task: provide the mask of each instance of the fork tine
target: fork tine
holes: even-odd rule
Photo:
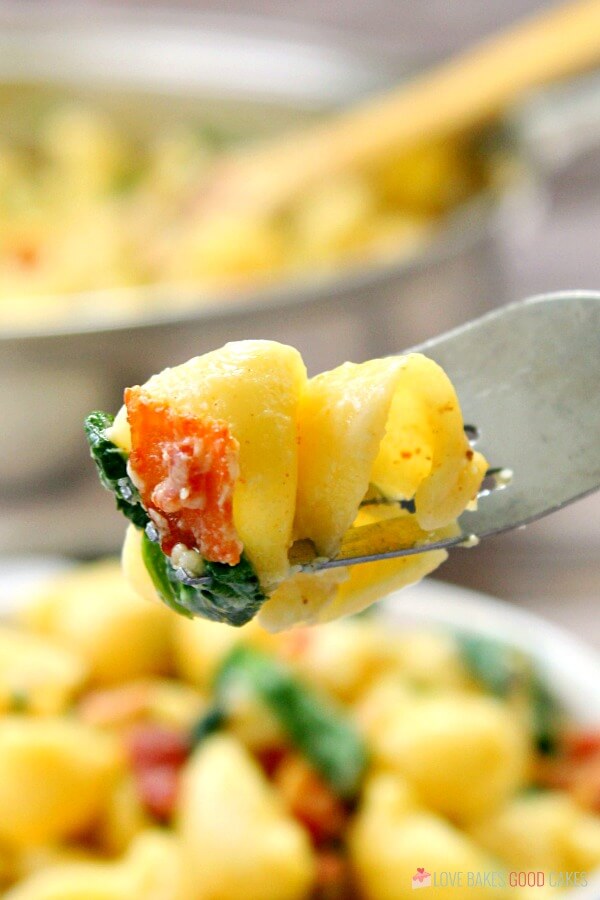
[[[485,494],[476,511],[466,511],[460,518],[454,535],[429,535],[426,544],[407,541],[405,533],[399,534],[404,517],[349,530],[336,559],[327,562],[317,561],[315,568],[347,565],[475,542],[480,538],[526,524],[600,488],[600,293],[577,291],[537,296],[499,309],[411,350],[424,353],[442,366],[456,388],[466,421],[477,422],[478,446],[488,459],[502,460],[515,474],[508,488]]]

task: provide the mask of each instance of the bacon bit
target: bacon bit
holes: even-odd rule
[[[140,799],[149,812],[161,821],[167,821],[171,819],[176,809],[179,790],[179,768],[172,765],[156,765],[134,771],[134,779]]]
[[[350,871],[348,861],[340,852],[328,849],[318,853],[316,859],[316,871],[314,900],[343,900],[350,896]]]
[[[408,451],[402,451],[400,455],[402,456],[400,457],[407,460],[412,458],[412,452]]]
[[[163,551],[169,555],[176,544],[182,544],[191,549],[197,549],[205,559],[234,565],[239,562],[243,546],[233,525],[233,490],[239,471],[238,463],[239,445],[224,422],[195,416],[178,414],[166,405],[155,402],[138,387],[125,390],[125,399],[132,438],[132,450],[129,461],[129,470],[141,496],[143,504],[158,530]]]
[[[474,451],[472,449],[468,449],[465,454],[466,457],[469,461],[473,459],[474,455]]]
[[[340,836],[343,832],[347,818],[347,813],[341,801],[308,763],[298,756],[287,755],[274,773],[274,782],[293,816],[307,829],[316,845]]]

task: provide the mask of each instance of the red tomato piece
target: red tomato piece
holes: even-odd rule
[[[156,765],[148,767],[141,768],[133,772],[137,788],[141,801],[151,814],[162,821],[169,820],[173,815],[176,809],[179,789],[179,768],[171,765]]]
[[[600,756],[600,731],[580,730],[582,731],[573,731],[566,736],[565,745],[566,752],[571,759],[581,759],[596,755]]]
[[[128,737],[127,747],[129,758],[134,769],[146,768],[158,765],[180,766],[185,762],[190,751],[190,744],[186,737],[180,731],[156,725],[151,724],[134,727]]]
[[[271,778],[275,773],[288,752],[286,748],[281,746],[270,746],[256,751],[256,755],[261,766],[267,777]]]
[[[239,445],[225,422],[177,413],[167,405],[154,401],[139,386],[125,390],[125,399],[132,440],[129,468],[131,476],[140,493],[143,504],[157,529],[163,551],[169,556],[176,544],[182,544],[189,549],[197,549],[206,560],[236,565],[239,561],[243,547],[233,523],[233,491],[239,472]]]

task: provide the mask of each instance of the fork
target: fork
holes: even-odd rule
[[[292,547],[289,562],[309,571],[380,560],[454,546],[472,546],[482,538],[522,527],[600,488],[600,293],[572,291],[538,296],[500,308],[410,350],[424,353],[443,367],[456,389],[466,421],[478,424],[465,427],[469,436],[497,467],[488,471],[476,510],[462,513],[454,536],[429,535],[426,541],[408,546],[399,542],[401,517],[348,529],[336,558],[317,558],[309,542],[299,542]]]

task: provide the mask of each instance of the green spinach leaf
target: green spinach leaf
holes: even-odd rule
[[[209,708],[196,722],[193,726],[189,736],[190,746],[194,748],[204,741],[208,737],[226,725],[227,719],[227,713],[218,702],[209,707]]]
[[[194,585],[185,584],[177,576],[176,570],[161,548],[144,533],[142,541],[142,554],[146,568],[161,599],[173,610],[187,617],[199,616],[215,621],[237,626],[243,626],[256,615],[266,598],[252,566],[244,555],[236,566],[205,561],[202,576],[202,583]]]
[[[469,673],[487,690],[494,695],[505,699],[518,692],[528,701],[531,729],[539,753],[551,754],[556,751],[564,724],[564,710],[542,679],[533,663],[523,652],[501,641],[481,636],[458,634],[456,638],[461,657]]]
[[[142,506],[140,496],[127,471],[127,454],[106,437],[106,431],[114,423],[114,417],[106,412],[96,411],[89,414],[84,423],[85,432],[91,456],[97,466],[101,484],[115,496],[117,508],[138,528],[144,528],[150,522],[146,511]]]
[[[217,697],[221,708],[226,710],[228,692],[241,682],[246,687],[250,687],[274,714],[292,742],[312,763],[322,776],[340,796],[347,798],[354,796],[358,790],[367,765],[367,751],[361,736],[339,708],[299,681],[291,670],[270,656],[244,645],[237,645],[230,653],[223,663],[217,677],[216,686]]]

